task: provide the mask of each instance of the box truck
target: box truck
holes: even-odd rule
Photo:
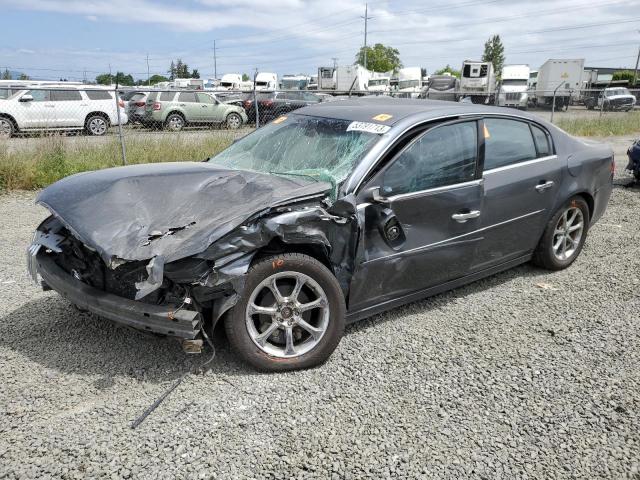
[[[536,105],[541,106],[551,107],[553,103],[554,93],[555,91],[555,104],[557,109],[566,108],[570,104],[572,96],[577,97],[583,82],[584,70],[584,59],[549,59],[538,70],[537,80],[534,100]]]

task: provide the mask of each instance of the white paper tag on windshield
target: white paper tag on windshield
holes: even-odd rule
[[[383,125],[372,123],[367,122],[353,121],[349,125],[345,131],[359,131],[376,134],[383,134],[389,131],[391,127],[387,125]]]

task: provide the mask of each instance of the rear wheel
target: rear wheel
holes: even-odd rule
[[[85,125],[85,129],[88,134],[95,136],[101,136],[105,135],[109,127],[109,123],[107,119],[102,115],[94,114],[96,115],[90,115],[86,120]]]
[[[13,136],[15,132],[15,128],[13,123],[10,118],[4,117],[0,117],[0,138],[9,138]]]
[[[226,121],[226,125],[228,129],[237,129],[241,127],[242,125],[242,119],[240,115],[236,113],[231,113],[227,116]]]
[[[533,262],[537,265],[552,270],[560,270],[568,267],[579,255],[586,239],[589,223],[589,207],[582,197],[576,196],[567,201],[556,213],[548,223],[533,258]]]
[[[301,254],[284,254],[269,257],[258,262],[248,272],[244,291],[231,313],[225,324],[227,335],[232,346],[239,356],[256,368],[267,371],[282,371],[309,368],[323,363],[338,345],[344,331],[346,307],[343,294],[335,277],[322,263],[311,257]]]
[[[180,131],[184,128],[185,124],[185,120],[181,114],[175,113],[171,113],[167,118],[164,125],[166,129],[174,131]]]

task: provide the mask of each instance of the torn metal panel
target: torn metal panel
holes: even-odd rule
[[[63,179],[47,188],[38,197],[37,202],[50,210],[79,240],[99,253],[107,265],[114,267],[121,261],[146,260],[160,256],[169,262],[197,254],[259,212],[299,198],[320,196],[330,188],[329,184],[299,177],[286,177],[262,173],[221,168],[209,163],[177,162],[173,163],[137,165],[77,174]]]

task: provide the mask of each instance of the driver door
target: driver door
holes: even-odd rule
[[[372,178],[358,195],[359,214],[364,217],[364,228],[357,265],[350,289],[349,307],[351,311],[361,310],[391,301],[447,282],[466,275],[470,269],[476,249],[483,238],[479,229],[483,198],[483,182],[478,167],[479,137],[477,120],[466,120],[437,125],[421,134],[400,151],[381,171]],[[376,195],[373,201],[367,202],[376,186],[383,195]]]

